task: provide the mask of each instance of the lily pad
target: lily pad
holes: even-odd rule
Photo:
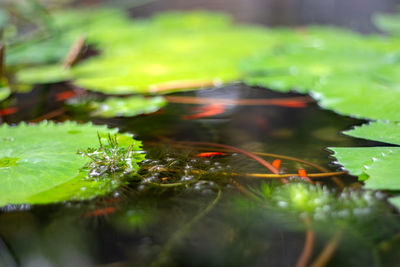
[[[167,103],[163,97],[159,96],[148,98],[143,97],[139,96],[135,96],[126,98],[116,97],[112,97],[108,98],[103,102],[92,102],[90,106],[96,109],[90,115],[109,118],[110,117],[131,117],[143,114],[147,114],[152,113],[158,110],[162,107]]]
[[[344,132],[344,134],[355,137],[360,138],[382,142],[391,144],[400,145],[400,123],[379,121],[381,122],[370,122],[370,123],[355,127],[354,129]]]
[[[334,156],[339,164],[342,165],[345,170],[349,171],[350,174],[357,176],[359,176],[366,172],[366,167],[368,167],[375,159],[383,154],[387,154],[391,152],[393,148],[387,147],[336,147],[332,148],[328,148],[334,152]]]
[[[9,87],[8,86],[4,87],[1,87],[0,85],[0,101],[6,99],[11,93],[11,91]]]
[[[221,14],[204,12],[200,11],[183,13],[179,12],[160,14],[149,20],[130,20],[121,11],[115,10],[108,11],[93,9],[88,14],[73,10],[54,15],[55,25],[62,35],[78,37],[83,34],[87,37],[87,42],[100,51],[100,55],[91,58],[71,69],[70,77],[59,75],[50,75],[48,81],[36,73],[46,73],[38,67],[19,70],[19,83],[42,83],[56,80],[60,77],[72,79],[76,85],[92,90],[112,94],[158,92],[172,91],[171,84],[184,89],[225,82],[241,79],[242,74],[238,66],[242,60],[271,46],[274,41],[273,32],[259,27],[234,25],[228,16]],[[53,70],[58,68],[53,66],[43,66]],[[62,37],[70,41],[72,38]]]
[[[334,156],[337,158],[339,163],[353,175],[358,175],[363,180],[367,177],[365,181],[365,187],[369,189],[378,190],[387,190],[400,191],[400,172],[398,166],[398,162],[400,162],[400,147],[396,146],[382,146],[380,147],[343,148],[329,148],[335,152]],[[355,137],[398,145],[400,144],[400,124],[398,123],[380,121],[378,122],[373,122],[367,125],[363,125],[352,130],[343,133]],[[392,201],[396,205],[400,203],[399,201]]]
[[[83,200],[106,194],[116,188],[119,184],[113,184],[106,180],[87,178],[87,172],[83,168],[88,161],[88,159],[77,154],[77,150],[100,146],[97,135],[104,136],[111,134],[117,134],[117,129],[108,129],[104,126],[97,126],[90,124],[78,124],[74,122],[66,122],[62,124],[57,124],[49,122],[45,122],[35,125],[29,125],[22,123],[17,126],[1,125],[0,130],[1,145],[0,150],[0,206],[11,204],[40,204],[73,200]],[[141,143],[132,139],[131,135],[123,134],[118,134],[118,145],[128,147],[133,143],[133,149],[137,152],[132,160],[136,169],[138,168],[137,163],[143,160],[145,155],[141,153]]]
[[[373,17],[373,21],[376,26],[381,30],[388,33],[395,35],[400,35],[400,14],[394,14],[396,15],[390,14],[378,14]]]
[[[330,28],[310,27],[296,34],[291,43],[282,43],[242,65],[248,76],[244,81],[251,85],[261,86],[280,91],[286,91],[295,90],[302,93],[309,93],[318,100],[322,107],[333,110],[339,113],[359,118],[382,119],[395,121],[400,120],[400,93],[398,89],[400,85],[399,70],[400,57],[396,49],[399,43],[398,39],[385,38],[378,36],[364,36],[348,31]]]

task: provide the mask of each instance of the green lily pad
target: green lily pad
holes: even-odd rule
[[[397,39],[384,38],[377,36],[363,36],[347,31],[330,28],[310,27],[294,36],[291,42],[283,43],[243,64],[243,68],[248,74],[245,82],[251,85],[263,86],[280,91],[286,91],[295,90],[302,93],[309,93],[318,100],[322,107],[333,110],[341,114],[359,118],[382,119],[396,121],[400,120],[400,91],[398,90],[400,83],[398,66],[400,62],[400,57],[396,49],[399,43]]]
[[[65,68],[61,65],[48,65],[38,68],[27,68],[22,71],[17,72],[16,79],[23,84],[36,84],[55,83],[70,80],[71,78],[70,69]]]
[[[379,156],[375,157],[373,161],[370,165],[366,166],[366,173],[370,176],[365,182],[365,187],[370,189],[379,190],[387,190],[400,191],[400,172],[398,168],[398,163],[400,160],[400,147],[391,148],[390,153],[381,153]]]
[[[391,15],[385,14],[378,14],[374,16],[373,17],[373,21],[376,26],[381,30],[388,33],[395,35],[400,35],[400,14]]]
[[[363,180],[365,180],[365,187],[369,189],[378,190],[387,190],[400,191],[400,172],[398,166],[400,159],[400,147],[396,146],[383,146],[379,147],[342,148],[329,148],[335,152],[334,155],[340,164],[353,175],[357,175]],[[380,121],[376,122],[372,122],[367,125],[362,125],[344,133],[351,136],[379,142],[383,142],[396,145],[400,145],[400,124],[386,121]],[[391,202],[398,207],[400,203],[398,200]]]
[[[88,179],[88,173],[82,168],[89,160],[77,154],[77,150],[92,147],[100,147],[97,135],[104,136],[117,133],[117,129],[108,129],[104,126],[97,126],[90,124],[78,124],[74,122],[68,122],[61,124],[57,124],[49,122],[44,122],[36,125],[29,125],[22,123],[17,126],[1,125],[0,130],[0,140],[2,144],[0,148],[0,206],[11,204],[40,204],[73,200],[83,200],[106,194],[116,188],[120,184],[113,184],[106,180],[98,179]],[[119,145],[126,147],[132,144],[135,151],[140,151],[141,143],[132,139],[131,135],[119,134],[118,139]],[[144,159],[144,154],[137,152],[133,162],[137,169],[137,163]]]
[[[143,114],[147,114],[152,113],[158,110],[162,107],[166,105],[166,100],[162,97],[159,96],[155,97],[147,98],[139,96],[135,96],[131,97],[125,98],[112,97],[108,98],[103,102],[93,102],[89,105],[96,109],[90,114],[93,116],[97,116],[109,118],[110,117],[131,117]]]
[[[9,87],[8,86],[6,87],[1,87],[0,85],[0,101],[6,99],[11,93],[11,91]]]
[[[395,196],[397,197],[393,197],[388,200],[389,202],[399,210],[400,208],[400,196]]]
[[[343,132],[347,135],[355,137],[360,138],[382,142],[391,144],[400,145],[400,123],[380,121],[381,122],[370,122],[369,124],[365,124],[360,126],[356,126],[354,129]]]
[[[383,154],[387,154],[391,152],[393,148],[387,147],[335,147],[331,148],[328,148],[334,152],[334,156],[339,164],[342,165],[345,170],[349,171],[350,174],[357,176],[359,176],[366,172],[366,168],[377,158]]]
[[[39,83],[56,81],[60,77],[72,79],[76,85],[92,90],[112,94],[157,92],[171,91],[171,84],[184,89],[217,83],[233,81],[242,78],[242,73],[237,66],[245,58],[270,47],[274,41],[273,33],[260,27],[235,25],[231,22],[231,18],[223,14],[203,12],[190,12],[186,13],[176,12],[161,14],[149,20],[131,20],[119,10],[106,11],[102,9],[92,9],[87,15],[75,10],[54,15],[55,26],[69,43],[72,38],[67,36],[78,36],[84,34],[87,38],[87,43],[93,45],[100,51],[100,55],[88,59],[71,69],[70,76],[55,75],[49,75],[47,81],[45,76],[36,73],[46,73],[45,69],[41,70],[37,65],[34,69],[21,69],[17,75],[19,83]],[[56,66],[44,66],[43,68],[55,70]]]
[[[78,37],[83,35],[92,37],[89,39],[95,41],[97,36],[104,36],[103,41],[109,36],[99,34],[104,25],[109,25],[119,27],[118,21],[122,23],[129,20],[122,10],[98,8],[95,11],[87,9],[73,10],[63,10],[52,14],[50,27],[44,32],[40,32],[32,38],[19,44],[10,46],[7,49],[6,65],[19,68],[47,64],[60,64],[68,53],[71,47]],[[94,42],[90,42],[87,44],[94,44]]]

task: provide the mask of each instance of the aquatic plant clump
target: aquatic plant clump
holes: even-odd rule
[[[231,183],[231,178],[227,173],[232,173],[232,166],[222,163],[227,159],[222,158],[216,159],[205,158],[192,153],[184,153],[158,148],[150,151],[147,159],[142,162],[140,174],[142,175],[139,185],[139,189],[144,189],[153,187],[170,188],[183,189],[186,191],[192,191],[204,193],[209,193],[227,185]]]
[[[307,218],[318,221],[337,220],[359,219],[370,215],[380,210],[384,205],[382,199],[384,195],[371,191],[346,189],[344,192],[338,193],[324,186],[318,185],[314,185],[303,183],[293,183],[276,188],[271,195],[269,199],[275,207],[299,214],[303,218]]]
[[[90,159],[90,160],[82,169],[88,172],[88,179],[101,180],[111,179],[112,183],[116,181],[120,182],[122,177],[137,171],[139,168],[138,163],[144,160],[144,151],[140,150],[139,145],[134,142],[129,147],[119,146],[117,136],[113,136],[109,134],[107,140],[108,144],[103,144],[102,139],[98,134],[98,138],[100,146],[97,148],[89,148],[85,151],[79,150],[78,153],[79,154]]]

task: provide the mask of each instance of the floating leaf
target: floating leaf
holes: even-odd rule
[[[400,145],[400,123],[388,122],[370,122],[370,123],[355,127],[353,130],[343,132],[347,135],[359,138],[393,144]]]
[[[342,165],[353,175],[359,175],[364,180],[366,174],[369,178],[365,180],[365,187],[374,190],[387,190],[400,191],[400,173],[398,167],[398,162],[400,162],[400,147],[396,146],[386,147],[380,147],[346,148],[329,148],[335,152],[334,156],[338,159],[338,163]],[[400,123],[378,121],[380,122],[372,122],[367,125],[363,125],[352,130],[343,133],[355,137],[398,145],[400,144]],[[398,201],[393,202],[398,204]]]
[[[381,30],[389,33],[395,35],[400,35],[400,14],[391,15],[383,14],[379,14],[374,16],[373,17],[373,21],[376,26]]]
[[[389,199],[389,202],[394,206],[398,208],[396,209],[400,209],[400,196],[396,196],[398,197],[393,197]]]
[[[113,94],[141,92],[162,92],[174,89],[171,85],[175,85],[179,88],[189,88],[241,79],[242,74],[238,67],[239,62],[248,57],[269,47],[273,42],[272,32],[256,27],[233,25],[230,18],[225,15],[203,12],[195,12],[183,13],[177,12],[158,15],[150,20],[140,20],[130,21],[122,12],[117,10],[105,11],[101,9],[90,10],[89,15],[83,14],[79,11],[63,12],[54,16],[55,24],[61,33],[68,36],[78,36],[85,33],[88,43],[93,45],[102,53],[85,61],[71,69],[71,77],[76,85],[93,90]],[[36,72],[45,73],[45,71],[30,69],[22,69],[18,75],[20,83],[46,82],[41,74],[35,81]],[[48,81],[54,81],[52,74]],[[45,66],[54,70],[56,67]]]
[[[332,148],[328,148],[334,152],[334,156],[337,160],[340,165],[342,165],[345,170],[349,171],[350,174],[358,176],[362,175],[366,171],[365,166],[369,166],[375,158],[379,157],[382,153],[386,154],[391,152],[393,148],[383,147],[336,147]]]
[[[391,39],[374,36],[362,36],[348,31],[330,28],[310,27],[298,33],[291,42],[280,44],[266,52],[263,56],[258,56],[244,64],[243,68],[249,75],[245,80],[247,84],[267,87],[279,91],[286,91],[295,90],[302,93],[311,93],[319,102],[322,107],[333,110],[341,114],[348,115],[359,118],[384,119],[396,121],[400,119],[400,107],[398,103],[400,99],[400,92],[397,88],[400,86],[399,69],[400,58],[396,48],[400,42],[396,39]]]
[[[389,190],[400,191],[400,172],[398,168],[398,164],[400,160],[400,147],[392,148],[390,153],[382,153],[374,159],[372,163],[367,166],[366,173],[370,176],[365,182],[365,187],[376,190]]]
[[[6,99],[11,93],[10,88],[8,87],[1,87],[0,85],[0,101]]]
[[[101,180],[87,179],[87,172],[81,169],[89,160],[77,154],[77,150],[92,147],[99,147],[97,132],[102,136],[118,133],[116,129],[108,129],[104,126],[97,126],[90,124],[79,124],[72,122],[60,124],[45,122],[35,125],[29,125],[22,123],[17,126],[1,125],[0,130],[1,145],[0,150],[0,206],[8,204],[21,204],[25,203],[34,204],[57,202],[69,200],[78,200],[89,199],[99,195],[103,195],[116,188],[117,184],[112,185],[109,181]],[[134,140],[128,135],[118,135],[119,145],[127,147],[133,143],[133,150],[140,151],[140,142]],[[144,159],[144,155],[139,152],[134,159],[136,163]]]
[[[159,96],[155,97],[147,98],[139,96],[135,96],[131,97],[125,98],[112,97],[108,98],[103,102],[95,102],[91,103],[91,106],[96,109],[90,114],[94,116],[107,117],[115,117],[119,116],[128,117],[151,113],[157,111],[167,103],[165,99]]]
[[[63,81],[70,80],[71,78],[70,70],[65,68],[60,65],[49,65],[38,68],[34,68],[26,69],[17,73],[16,77],[18,81],[22,82],[24,84],[28,84],[43,83],[41,84],[50,83],[55,83]]]

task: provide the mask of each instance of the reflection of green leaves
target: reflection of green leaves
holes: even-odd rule
[[[79,170],[87,163],[87,159],[77,154],[78,149],[85,149],[89,147],[99,147],[97,133],[104,137],[108,134],[115,134],[117,129],[108,129],[104,126],[96,126],[89,124],[80,125],[72,122],[67,122],[63,124],[43,123],[36,125],[27,125],[23,123],[15,127],[4,125],[0,128],[0,154],[2,165],[0,169],[0,205],[29,203],[31,204],[56,202],[68,200],[74,200],[89,199],[99,195],[104,195],[118,185],[110,185],[109,181],[101,180],[86,179],[87,173]],[[118,135],[119,145],[127,147],[135,141],[135,150],[140,149],[140,142],[132,140],[129,135]]]
[[[157,219],[158,215],[153,206],[146,206],[142,208],[130,208],[125,212],[115,219],[116,226],[125,231],[131,231],[143,230],[147,228],[154,223]]]
[[[342,165],[353,175],[361,175],[363,181],[367,175],[369,177],[365,182],[365,187],[371,189],[391,190],[400,191],[400,173],[398,169],[398,162],[400,162],[400,147],[394,147],[376,147],[354,148],[329,148],[335,152],[334,156],[338,159],[338,163]],[[344,133],[348,135],[360,138],[379,141],[397,145],[400,144],[400,126],[398,123],[384,122],[373,122],[368,125],[364,125]]]
[[[94,116],[107,117],[115,117],[119,116],[130,117],[154,112],[158,110],[166,104],[165,98],[161,97],[155,97],[147,98],[139,96],[135,96],[131,97],[125,98],[112,97],[108,98],[103,102],[93,102],[89,105],[95,109],[91,114]]]
[[[347,31],[327,28],[311,27],[293,37],[291,42],[281,44],[248,62],[242,67],[248,72],[247,84],[263,86],[280,91],[296,90],[303,93],[310,92],[317,99],[324,108],[331,109],[339,113],[356,117],[377,119],[400,120],[400,108],[398,104],[400,97],[400,93],[398,89],[400,85],[398,66],[400,59],[396,49],[399,42],[394,39],[384,39],[380,37],[372,36],[364,37]]]

